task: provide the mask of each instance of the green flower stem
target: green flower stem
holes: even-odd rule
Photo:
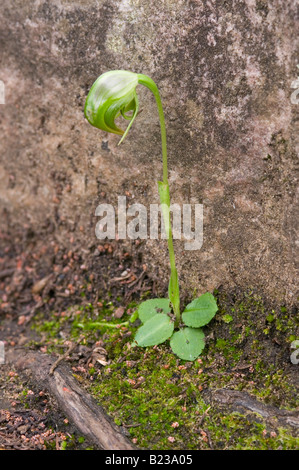
[[[168,173],[167,150],[166,128],[163,108],[159,91],[154,81],[149,77],[142,74],[138,74],[138,83],[144,85],[153,93],[155,97],[159,115],[160,123],[162,147],[163,175],[163,179],[164,189],[159,188],[160,198],[162,204],[166,202],[168,209],[167,215],[163,214],[165,223],[165,227],[168,233],[168,247],[170,263],[171,274],[169,292],[170,299],[172,304],[176,319],[176,326],[178,326],[180,319],[180,304],[178,280],[178,276],[175,261],[172,232],[170,220],[170,213],[169,209],[170,205],[169,190]],[[162,191],[165,197],[161,196]]]
[[[155,97],[159,115],[161,132],[162,149],[163,165],[163,182],[168,185],[168,173],[167,152],[167,148],[166,129],[164,115],[163,108],[158,88],[154,81],[148,76],[142,74],[138,74],[138,83],[143,85],[147,87],[153,93]]]
[[[118,324],[116,324],[105,322],[91,322],[86,325],[80,323],[79,325],[78,323],[78,327],[83,328],[87,328],[85,327],[92,328],[104,327],[109,328],[118,328],[125,327],[129,326],[129,321]]]

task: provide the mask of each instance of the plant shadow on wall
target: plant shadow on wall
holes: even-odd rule
[[[104,131],[114,133],[122,136],[120,143],[124,140],[138,113],[139,103],[136,88],[139,83],[145,86],[154,94],[158,110],[161,130],[163,168],[163,181],[158,181],[158,189],[163,217],[165,231],[167,236],[170,267],[170,277],[168,291],[168,298],[149,299],[141,303],[130,321],[134,322],[138,316],[143,325],[137,330],[132,346],[148,347],[158,345],[170,339],[171,350],[180,358],[184,360],[193,361],[200,355],[205,345],[204,334],[201,328],[210,322],[215,315],[218,309],[214,296],[210,293],[205,293],[188,304],[181,313],[180,303],[179,280],[175,262],[172,230],[170,216],[170,194],[168,178],[166,133],[163,108],[158,88],[153,80],[148,76],[121,70],[107,72],[100,76],[92,86],[86,100],[84,112],[86,118],[90,124]],[[129,121],[126,131],[121,130],[114,122],[120,116]]]

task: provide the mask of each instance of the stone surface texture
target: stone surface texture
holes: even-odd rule
[[[116,203],[118,195],[128,195],[128,203],[138,202],[147,205],[158,202],[157,183],[162,177],[160,133],[158,117],[153,96],[144,87],[139,87],[141,111],[124,143],[118,146],[119,136],[107,134],[90,126],[83,116],[84,102],[91,85],[100,74],[108,70],[123,69],[150,75],[159,86],[165,111],[168,142],[170,180],[172,203],[202,203],[204,208],[204,243],[199,251],[184,251],[184,241],[174,241],[182,290],[202,292],[223,286],[253,287],[280,302],[294,302],[296,297],[296,241],[298,196],[296,174],[299,145],[298,128],[299,104],[291,102],[292,84],[299,74],[298,7],[297,0],[151,0],[52,0],[2,0],[0,10],[0,78],[5,86],[5,104],[0,104],[0,226],[3,230],[21,223],[37,231],[51,222],[67,243],[71,233],[82,238],[82,244],[96,243],[94,210],[100,202]],[[165,283],[168,275],[168,257],[166,241],[148,240],[144,243],[144,258],[152,271],[157,271]]]

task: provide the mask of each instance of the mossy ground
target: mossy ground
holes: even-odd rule
[[[240,293],[215,292],[219,308],[215,318],[205,329],[206,337],[206,346],[200,358],[192,362],[183,361],[174,356],[167,344],[145,349],[130,347],[138,322],[118,328],[97,327],[94,323],[108,320],[113,323],[126,322],[136,305],[130,304],[122,319],[114,319],[115,305],[111,302],[103,302],[97,310],[90,304],[70,308],[62,315],[55,313],[50,318],[36,317],[34,328],[43,334],[43,347],[47,346],[47,352],[65,353],[62,346],[66,339],[73,340],[82,337],[80,344],[91,349],[99,342],[107,352],[108,365],[103,365],[95,361],[88,367],[78,367],[75,357],[71,357],[74,375],[100,403],[106,411],[138,447],[145,449],[292,449],[298,448],[299,438],[292,428],[283,428],[277,419],[265,420],[259,414],[240,412],[213,402],[210,398],[211,391],[224,388],[246,392],[260,401],[281,409],[293,410],[298,404],[298,366],[290,361],[290,343],[298,337],[299,318],[295,310],[290,311],[284,306],[274,307],[264,302],[254,292]]]

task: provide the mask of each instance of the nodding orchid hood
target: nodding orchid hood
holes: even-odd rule
[[[87,97],[85,105],[84,112],[86,118],[90,124],[104,131],[111,132],[123,136],[121,140],[123,140],[132,124],[138,112],[138,100],[136,92],[136,87],[138,84],[138,75],[131,72],[120,70],[105,72],[93,84]],[[115,124],[115,119],[121,115],[130,122],[125,132]],[[131,115],[125,114],[132,111]]]

